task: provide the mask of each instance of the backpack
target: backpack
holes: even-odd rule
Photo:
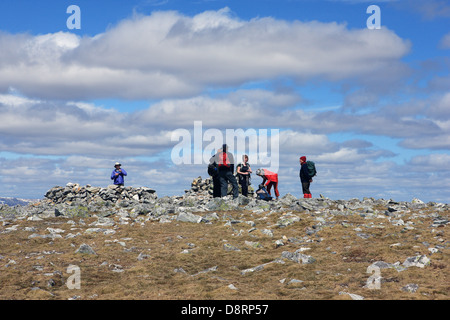
[[[317,172],[316,170],[315,163],[312,161],[308,161],[307,160],[306,165],[307,163],[308,173],[311,178],[315,176],[316,176]]]
[[[216,163],[210,163],[208,166],[207,172],[210,176],[215,177],[217,174],[217,167]]]
[[[247,172],[249,167],[248,165],[244,167],[242,163],[239,163],[236,168],[236,177],[237,177],[240,184],[242,184],[243,179],[247,177],[250,179],[250,175],[244,175],[237,172],[239,171],[237,171],[240,167],[242,173],[243,172]]]
[[[263,200],[268,201],[272,200],[272,198],[267,191],[265,187],[260,187],[256,192],[258,199],[259,199]]]
[[[228,156],[226,152],[222,152],[221,156],[219,163],[219,167],[222,168],[230,168],[230,162],[228,158]]]

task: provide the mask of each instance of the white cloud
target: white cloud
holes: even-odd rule
[[[450,32],[443,36],[443,37],[440,42],[440,47],[443,49],[450,49]]]
[[[437,154],[432,154],[424,156],[417,156],[412,158],[409,163],[417,168],[417,170],[424,171],[434,172],[435,171],[448,171],[448,165],[450,162],[450,154],[441,154],[435,153]]]
[[[141,111],[125,113],[103,108],[90,103],[80,102],[57,102],[29,99],[12,95],[0,95],[0,110],[3,120],[0,124],[0,131],[4,137],[0,142],[1,150],[19,153],[46,155],[73,155],[108,156],[117,154],[129,156],[147,155],[152,156],[174,147],[175,143],[171,141],[171,133],[177,129],[193,130],[195,121],[201,121],[203,129],[213,128],[223,131],[227,129],[256,129],[273,128],[280,129],[280,145],[286,153],[293,152],[315,154],[333,153],[339,151],[339,145],[328,140],[326,134],[344,132],[377,135],[400,139],[401,146],[413,149],[450,149],[449,137],[450,125],[448,118],[449,94],[436,98],[386,107],[369,113],[353,114],[337,111],[305,111],[298,108],[296,102],[301,98],[295,94],[280,93],[263,90],[240,90],[217,98],[202,96],[185,99],[162,100]],[[355,159],[380,156],[393,156],[385,151],[377,155],[368,151],[373,145],[360,141],[340,145],[355,153]]]
[[[285,76],[301,79],[321,77],[334,80],[355,78],[376,79],[378,74],[394,70],[401,64],[400,59],[409,52],[410,44],[385,28],[374,33],[367,29],[351,30],[342,24],[298,21],[290,22],[268,18],[257,18],[250,20],[241,20],[232,16],[228,8],[217,11],[207,11],[190,18],[173,11],[153,13],[149,16],[137,16],[123,21],[99,36],[80,38],[74,35],[62,32],[40,36],[0,34],[0,42],[5,49],[0,54],[0,90],[6,91],[10,86],[29,96],[74,99],[98,98],[102,97],[147,98],[177,97],[197,94],[207,87],[237,85],[261,79],[274,79]]]

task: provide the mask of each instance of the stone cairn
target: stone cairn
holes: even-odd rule
[[[117,203],[121,202],[142,203],[149,203],[157,199],[157,195],[154,189],[146,187],[140,187],[136,188],[127,186],[127,187],[111,185],[106,188],[96,187],[92,187],[91,185],[81,186],[76,183],[68,183],[65,187],[57,186],[48,190],[44,197],[47,200],[56,204],[69,204],[76,203],[85,205],[91,203]]]
[[[94,187],[90,185],[82,186],[77,183],[68,182],[65,187],[60,186],[56,186],[47,191],[44,197],[44,201],[55,204],[86,205],[94,203],[101,204],[120,204],[124,206],[136,204],[148,204],[153,203],[158,197],[155,190],[147,187],[136,187],[110,185],[106,188],[98,187]],[[211,178],[204,179],[200,176],[192,181],[190,190],[185,190],[185,197],[189,198],[208,199],[213,197],[213,182]],[[254,190],[250,184],[249,189],[249,197],[254,197]],[[227,190],[230,195],[232,188],[230,183]],[[241,188],[239,184],[239,193],[241,193]]]
[[[208,178],[204,179],[200,176],[197,178],[193,179],[190,190],[185,190],[185,194],[192,196],[198,196],[204,198],[213,197],[213,183],[212,178]],[[250,185],[248,189],[249,197],[254,197],[254,188]],[[231,184],[229,182],[228,187],[228,195],[230,195],[232,190]],[[241,186],[238,183],[239,189],[239,193],[242,194]]]
[[[206,197],[212,196],[213,194],[213,183],[211,178],[202,179],[201,175],[197,178],[193,179],[193,180],[191,184],[191,188],[189,190],[185,190],[185,193],[191,195],[196,195]]]

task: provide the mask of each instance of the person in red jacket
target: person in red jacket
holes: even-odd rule
[[[257,175],[262,177],[263,179],[262,183],[263,185],[267,181],[266,187],[269,194],[270,195],[271,195],[270,191],[272,186],[274,187],[274,190],[276,197],[277,200],[279,196],[278,185],[278,174],[270,171],[266,169],[258,169],[256,172]]]

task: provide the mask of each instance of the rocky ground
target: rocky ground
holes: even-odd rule
[[[279,300],[316,299],[392,299],[445,300],[449,298],[449,242],[448,238],[449,204],[425,203],[417,199],[407,202],[371,198],[343,200],[332,200],[324,197],[305,199],[288,194],[277,200],[268,202],[241,196],[237,199],[211,197],[210,182],[197,178],[183,196],[160,197],[150,188],[114,187],[102,188],[69,184],[49,190],[41,201],[25,206],[0,205],[0,299],[80,299],[85,300],[108,299],[275,299]]]

